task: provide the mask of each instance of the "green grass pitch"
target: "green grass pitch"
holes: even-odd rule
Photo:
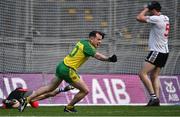
[[[172,116],[180,116],[180,106],[167,106],[153,107],[135,106],[78,106],[75,108],[79,111],[76,113],[64,113],[63,110],[64,107],[62,106],[44,106],[36,109],[29,107],[28,107],[23,111],[25,112],[18,112],[18,110],[16,109],[0,109],[0,116]]]

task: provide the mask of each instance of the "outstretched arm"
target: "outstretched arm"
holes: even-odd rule
[[[115,55],[110,56],[112,57],[108,57],[98,52],[97,51],[94,57],[99,60],[104,61],[113,62],[117,62],[117,56]]]
[[[104,61],[108,61],[108,57],[98,52],[97,51],[94,57],[99,60]]]

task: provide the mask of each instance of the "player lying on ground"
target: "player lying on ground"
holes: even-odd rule
[[[17,88],[10,93],[7,98],[2,101],[2,107],[6,109],[15,108],[19,107],[20,103],[21,102],[23,97],[26,97],[32,94],[34,92],[20,87],[18,88]],[[64,88],[57,88],[53,91],[49,93],[42,95],[39,96],[30,102],[31,107],[35,108],[39,107],[39,102],[36,100],[40,100],[50,97],[52,97],[62,92],[66,92],[75,88],[70,85],[69,85]]]

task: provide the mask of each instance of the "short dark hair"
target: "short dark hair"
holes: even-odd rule
[[[153,10],[154,9],[160,12],[161,10],[161,6],[159,2],[155,1],[151,1],[148,5],[149,10]]]
[[[93,31],[89,33],[89,38],[92,37],[96,37],[96,35],[97,33],[101,35],[103,40],[105,35],[103,32],[97,31]]]

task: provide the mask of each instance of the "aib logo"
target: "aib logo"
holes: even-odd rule
[[[174,86],[172,81],[169,82],[165,81],[164,82],[165,86],[166,84],[166,90],[168,94],[168,101],[179,101],[179,98],[177,93],[176,92],[176,88]]]
[[[160,79],[161,83],[161,87],[162,93],[164,95],[162,95],[165,102],[166,103],[179,103],[180,101],[180,87],[178,79],[178,77],[174,76],[161,76]]]

